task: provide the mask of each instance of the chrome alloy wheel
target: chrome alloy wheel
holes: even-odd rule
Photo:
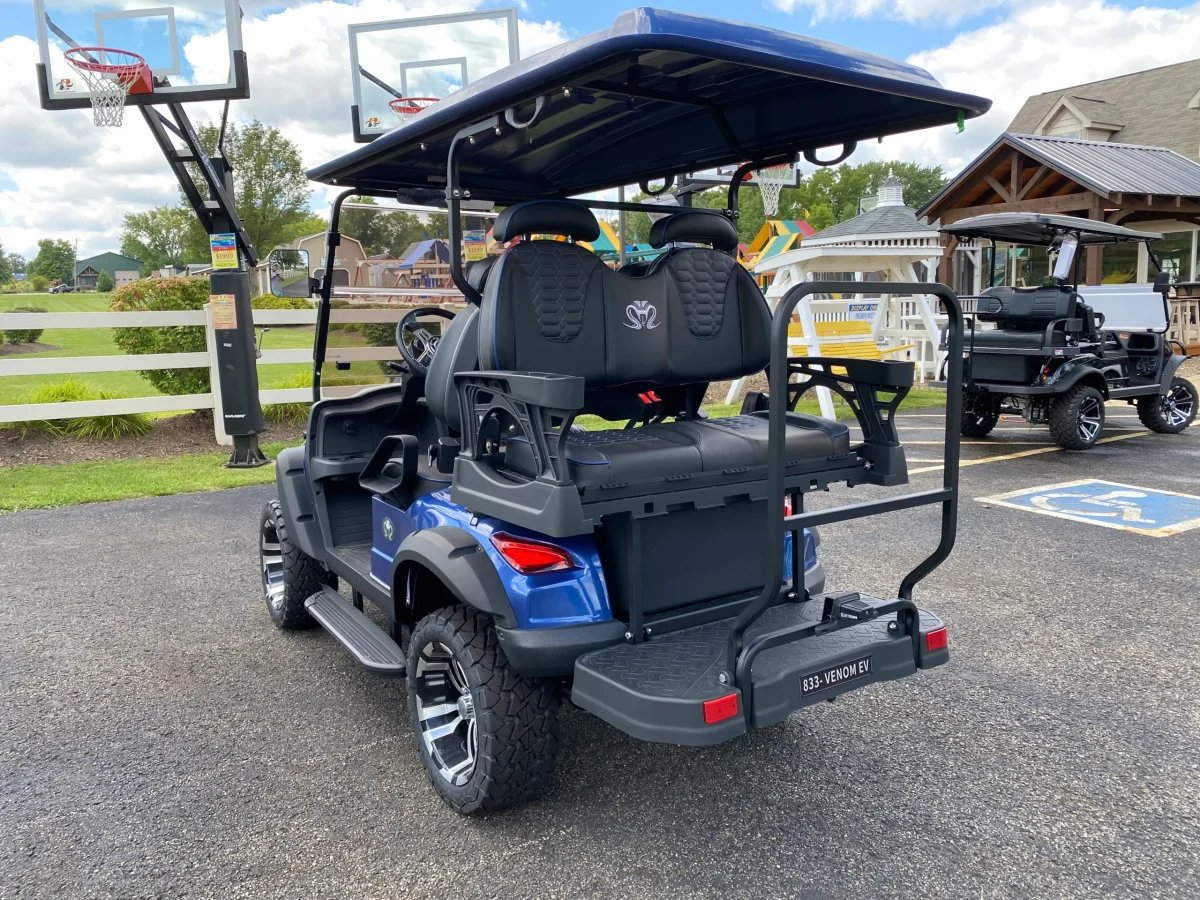
[[[271,607],[276,610],[282,609],[285,593],[283,558],[277,528],[264,521],[260,536],[260,556],[263,587],[266,598]]]
[[[1102,426],[1103,416],[1102,401],[1093,396],[1086,396],[1080,403],[1077,420],[1078,436],[1084,441],[1090,444],[1098,437]]]
[[[470,689],[463,668],[446,646],[439,642],[429,642],[422,648],[415,672],[409,674],[415,693],[418,723],[424,745],[440,775],[448,783],[456,786],[465,784],[474,772],[478,747],[476,716]]]
[[[1163,399],[1163,411],[1168,423],[1171,427],[1179,427],[1187,423],[1192,416],[1195,404],[1195,398],[1189,388],[1183,384],[1174,384]]]

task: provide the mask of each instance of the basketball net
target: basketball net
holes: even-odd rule
[[[144,59],[136,53],[97,47],[78,47],[68,50],[64,55],[67,63],[77,72],[87,85],[90,93],[94,124],[101,127],[122,126],[126,99],[133,84],[138,80],[140,72],[145,65]]]
[[[770,218],[778,213],[780,195],[783,186],[792,180],[794,171],[793,164],[784,164],[777,166],[767,167],[756,172],[756,181],[760,191],[765,217]]]
[[[389,106],[402,124],[410,118],[420,113],[433,104],[438,102],[439,98],[427,97],[404,97],[395,99],[389,102]]]

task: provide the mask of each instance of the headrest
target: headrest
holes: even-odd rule
[[[735,226],[723,215],[693,211],[686,211],[673,214],[658,220],[652,225],[649,236],[649,243],[656,248],[661,248],[670,242],[709,243],[716,249],[728,252],[734,250],[738,243],[738,233]]]
[[[470,263],[466,271],[466,279],[469,285],[477,291],[482,292],[484,284],[490,270],[500,257],[494,255],[490,255]]]
[[[526,234],[550,234],[567,236],[576,240],[595,241],[600,235],[599,224],[591,211],[580,204],[564,200],[536,200],[516,204],[505,209],[497,218],[493,227],[493,238],[502,243]]]

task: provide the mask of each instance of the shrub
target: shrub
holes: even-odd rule
[[[114,290],[115,286],[113,278],[107,271],[101,271],[97,279],[96,288],[96,292],[110,292]]]
[[[263,294],[252,298],[251,303],[253,309],[294,310],[313,310],[313,304],[305,298],[293,297],[279,297],[269,294]]]
[[[114,292],[110,301],[110,309],[116,311],[145,311],[200,310],[211,299],[208,278],[179,277],[172,278],[142,279],[123,286]],[[203,326],[166,326],[160,327],[126,328],[114,329],[114,341],[127,354],[145,354],[183,352],[202,352],[207,349]],[[173,395],[209,392],[210,388],[209,369],[142,370],[139,374],[161,392]]]
[[[307,402],[294,402],[290,403],[268,404],[263,406],[263,414],[267,422],[274,424],[303,424],[307,422],[311,405]],[[374,379],[362,376],[330,374],[323,376],[322,384],[326,387],[338,385],[367,385],[377,383]],[[293,375],[272,389],[312,388],[311,373],[304,372]]]
[[[45,329],[11,329],[2,333],[9,343],[33,343],[39,341]],[[15,307],[9,311],[15,313],[44,313],[48,311],[44,308],[31,306]]]
[[[143,436],[151,431],[153,421],[146,414],[134,413],[96,416],[24,423],[23,433],[31,430],[72,437],[89,437],[113,440],[129,437]],[[94,400],[121,399],[119,395],[98,390],[89,384],[69,378],[60,381],[44,385],[26,396],[26,403],[45,403],[74,402]]]
[[[36,293],[46,292],[50,286],[50,281],[47,277],[40,275],[32,275],[25,280],[24,284],[27,285],[30,292],[38,292]]]

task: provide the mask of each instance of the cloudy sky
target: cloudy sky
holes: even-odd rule
[[[912,160],[957,171],[1003,129],[1028,94],[1200,57],[1200,4],[1155,0],[1151,6],[1113,0],[1017,0],[752,0],[739,4],[709,0],[678,0],[664,5],[686,11],[744,20],[834,41],[925,66],[947,87],[992,98],[994,109],[960,134],[952,127],[895,137],[859,150],[852,162],[874,157]],[[34,73],[37,56],[32,2],[0,0],[0,231],[4,249],[32,255],[42,236],[78,240],[80,256],[118,248],[122,215],[176,200],[177,188],[140,118],[135,113],[121,129],[95,129],[89,111],[46,112],[39,108]],[[243,38],[248,55],[253,98],[233,105],[238,120],[260,119],[279,128],[299,146],[309,167],[353,148],[349,126],[350,91],[346,25],[510,4],[473,0],[363,0],[281,4],[243,1]],[[604,27],[629,4],[612,0],[524,0],[520,4],[522,56]],[[219,39],[192,32],[182,11],[177,17],[186,73],[199,80],[215,64],[223,65]],[[47,0],[62,7],[58,22],[81,7],[123,9],[166,5],[167,0]],[[313,209],[324,212],[328,197],[322,188],[313,194]],[[219,111],[196,107],[194,120],[214,118]]]

